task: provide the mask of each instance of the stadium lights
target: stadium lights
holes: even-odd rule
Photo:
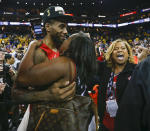
[[[78,26],[78,24],[76,23],[68,23],[68,26]]]
[[[102,27],[102,24],[94,24],[94,27]]]
[[[105,18],[107,16],[98,15],[99,19],[100,17]]]
[[[43,15],[45,13],[40,13],[40,15]]]
[[[29,15],[31,13],[27,12],[26,11],[25,15]]]
[[[141,12],[145,12],[150,11],[150,8],[146,8],[148,9],[142,9]]]
[[[2,14],[12,15],[14,13],[12,12],[5,12]]]
[[[74,16],[73,14],[69,14],[65,13],[65,15]]]
[[[87,17],[87,15],[83,14],[84,15],[80,15],[83,17]]]
[[[120,17],[122,17],[135,14],[138,12],[134,11],[133,12],[125,13],[126,14],[121,14]]]
[[[117,24],[100,24],[86,23],[68,23],[68,26],[72,26],[77,27],[75,26],[90,27],[103,27],[114,28],[121,27],[133,24],[138,24],[143,23],[150,22],[150,18],[144,18],[146,19],[135,20],[137,21],[128,22]],[[0,21],[0,25],[22,25],[31,26],[30,22],[12,22],[4,21]],[[43,25],[43,23],[40,24]]]
[[[118,24],[118,27],[127,26],[128,24],[128,22],[124,23]]]
[[[66,14],[64,15],[75,16],[72,14]],[[41,12],[40,15],[42,16],[44,13]]]

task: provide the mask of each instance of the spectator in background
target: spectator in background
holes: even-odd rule
[[[24,55],[22,47],[21,49],[19,49],[12,54],[15,56],[15,61],[13,65],[11,66],[17,71],[19,67],[19,65]]]
[[[5,55],[4,52],[0,52],[0,117],[1,115],[0,124],[0,131],[8,131],[8,126],[9,128],[8,123],[8,114],[9,108],[8,104],[7,106],[5,102],[9,99],[10,99],[10,87],[6,86],[6,80],[5,80],[6,78],[4,70],[5,69],[4,64]]]
[[[14,63],[14,57],[10,54],[5,54],[5,62],[9,65],[15,64]]]
[[[12,86],[16,76],[16,73],[12,66],[14,63],[14,57],[10,54],[5,54],[5,62],[4,71],[6,78],[7,83],[11,88]]]
[[[149,49],[146,48],[142,46],[137,46],[136,51],[137,49],[137,54],[138,62],[140,62],[146,58],[147,58],[147,57],[149,54]]]
[[[100,121],[100,131],[114,131],[114,118],[115,120],[117,110],[121,100],[123,94],[132,73],[135,67],[131,48],[127,41],[122,39],[118,39],[114,41],[113,41],[111,45],[109,46],[105,55],[105,62],[99,62],[99,65],[98,74],[100,78],[100,86],[98,89],[98,99],[97,97],[98,105],[98,110]]]
[[[22,51],[19,51],[16,55],[17,60],[16,65],[16,70],[18,70],[20,63],[24,55]]]
[[[132,50],[134,56],[134,60],[136,64],[140,63],[143,59],[147,58],[147,57],[149,54],[149,49],[144,47],[140,45],[137,45],[133,47]]]
[[[113,41],[111,45],[109,46],[105,55],[105,62],[102,63],[101,61],[99,64],[99,68],[98,72],[100,79],[100,87],[98,91],[98,108],[101,126],[100,124],[100,130],[109,131],[114,131],[114,122],[116,115],[117,110],[120,105],[121,100],[125,90],[131,78],[131,75],[134,70],[136,65],[134,64],[135,62],[133,58],[132,51],[130,46],[127,42],[127,41],[122,39],[118,39],[114,41]],[[141,55],[141,60],[145,59],[147,55],[145,48],[142,48]]]

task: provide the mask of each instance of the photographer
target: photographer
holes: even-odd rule
[[[13,82],[15,78],[16,73],[12,66],[13,65],[15,61],[13,56],[10,54],[5,54],[5,58],[4,69],[4,74],[5,72],[4,77],[5,81],[11,88],[13,83]]]
[[[23,50],[24,52],[24,48],[19,48],[16,52],[15,57],[15,61],[13,65],[12,66],[15,70],[16,72],[18,70],[19,66],[20,63],[22,58],[23,58],[24,55]]]
[[[2,119],[0,119],[0,131],[7,131],[8,129],[8,108],[6,104],[5,103],[5,99],[8,99],[6,98],[7,94],[6,91],[7,87],[6,86],[4,74],[5,74],[4,71],[4,59],[5,55],[4,52],[1,51],[0,54],[0,115]]]
[[[5,53],[1,51],[0,54],[0,115],[2,119],[0,119],[0,131],[8,131],[9,126],[8,121],[8,120],[10,117],[9,113],[11,109],[13,106],[7,103],[10,103],[11,99],[11,90],[13,83],[14,78],[15,80],[15,73],[12,67],[10,66],[14,63],[14,59],[11,54],[5,54]]]

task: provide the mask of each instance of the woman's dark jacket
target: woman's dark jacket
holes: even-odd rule
[[[99,62],[98,65],[98,72],[97,72],[99,77],[100,85],[98,92],[98,113],[100,118],[100,122],[102,123],[104,115],[106,108],[106,95],[107,87],[111,74],[112,70],[110,66],[109,68],[106,63],[107,62]],[[116,85],[116,96],[117,104],[119,105],[120,102],[125,89],[126,88],[129,81],[131,77],[131,75],[136,65],[134,64],[128,63],[128,61],[123,71],[118,75]]]

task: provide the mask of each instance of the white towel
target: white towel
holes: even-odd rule
[[[17,130],[18,131],[26,131],[27,129],[29,119],[30,111],[30,104],[29,104],[27,109],[20,124]]]

